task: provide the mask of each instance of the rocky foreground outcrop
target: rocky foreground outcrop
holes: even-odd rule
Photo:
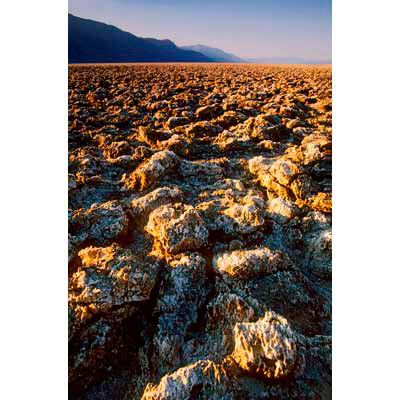
[[[331,221],[332,204],[331,69],[326,67],[232,65],[122,65],[118,66],[69,66],[69,230],[68,234],[69,254],[69,395],[70,399],[172,400],[207,399],[329,399],[331,395],[331,252],[332,244]]]

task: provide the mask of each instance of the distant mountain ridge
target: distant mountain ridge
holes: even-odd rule
[[[149,38],[145,38],[143,39],[154,45],[160,48],[177,49],[179,48],[175,45],[175,43],[168,39],[160,40],[161,39]]]
[[[93,63],[116,62],[212,62],[212,60],[201,53],[194,51],[181,49],[168,39],[164,40],[160,40],[151,38],[141,38],[127,32],[121,30],[117,27],[96,21],[85,19],[68,14],[68,63]]]
[[[203,54],[214,61],[219,62],[227,62],[242,63],[247,62],[233,54],[224,51],[220,49],[199,44],[197,45],[180,46],[181,49],[194,51],[199,52]]]
[[[134,62],[212,62],[235,63],[282,64],[331,64],[331,59],[321,60],[312,60],[304,58],[288,57],[262,57],[243,59],[220,49],[199,44],[178,47],[174,42],[168,39],[142,38],[111,25],[96,21],[77,17],[68,13],[68,63],[115,63]]]

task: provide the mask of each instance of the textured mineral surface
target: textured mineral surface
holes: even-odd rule
[[[68,276],[69,398],[76,400],[142,400],[247,399],[331,399],[331,385],[332,169],[332,143],[331,68],[326,66],[278,66],[227,64],[139,64],[135,65],[74,65],[69,67]]]

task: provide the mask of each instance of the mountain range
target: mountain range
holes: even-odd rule
[[[177,47],[175,43],[168,39],[161,40],[154,38],[141,38],[114,26],[68,14],[68,63],[115,63],[138,62],[212,62],[235,63],[282,64],[330,64],[332,60],[314,60],[290,57],[263,57],[247,59],[242,59],[233,54],[228,53],[220,49],[198,44]]]
[[[184,50],[177,47],[171,40],[161,40],[150,38],[141,38],[110,25],[92,20],[80,18],[68,13],[68,63],[75,63],[133,62],[209,62],[213,61],[201,53],[190,50]]]
[[[229,62],[244,63],[247,61],[238,57],[233,54],[226,52],[217,48],[209,47],[204,45],[198,44],[199,45],[180,46],[181,49],[190,50],[198,52],[203,54],[214,61],[221,62]]]

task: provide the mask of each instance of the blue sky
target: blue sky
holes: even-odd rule
[[[69,12],[80,17],[92,19],[111,24],[141,37],[154,37],[160,39],[171,39],[178,45],[202,44],[223,49],[242,57],[301,57],[311,59],[331,59],[331,35],[332,23],[331,0],[163,0],[69,0]]]

